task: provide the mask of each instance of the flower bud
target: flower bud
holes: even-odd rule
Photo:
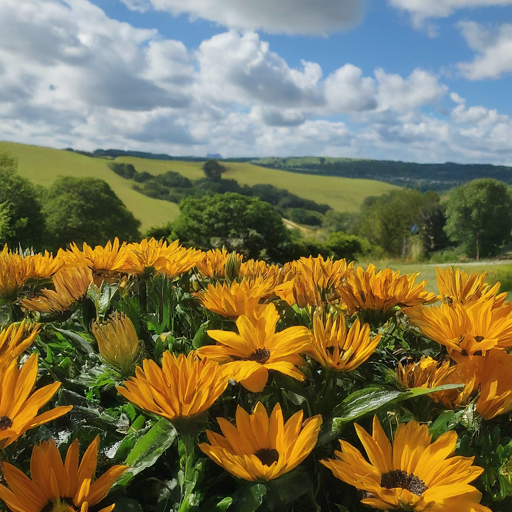
[[[233,251],[227,260],[225,264],[225,277],[230,281],[234,281],[238,276],[241,263],[236,252],[237,251]]]
[[[100,354],[106,361],[126,375],[131,375],[134,370],[139,351],[139,340],[134,326],[130,319],[124,314],[115,313],[106,323],[101,324],[93,321],[92,331],[97,341]]]

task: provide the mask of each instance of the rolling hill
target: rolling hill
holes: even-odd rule
[[[93,158],[74,152],[7,142],[0,142],[0,151],[9,153],[18,159],[18,173],[36,184],[48,187],[60,176],[89,177],[104,179],[133,213],[142,223],[142,230],[174,219],[180,213],[177,204],[148,197],[132,189],[130,181],[124,179],[110,170],[107,165],[110,160],[99,158]],[[259,184],[270,184],[287,190],[301,197],[328,204],[334,209],[340,211],[356,211],[366,196],[383,194],[399,187],[378,181],[303,174],[294,174],[286,171],[257,166],[247,162],[223,162],[228,169],[224,177],[236,179],[240,184],[254,185]],[[161,160],[131,157],[119,157],[114,160],[118,162],[132,163],[139,172],[146,171],[154,175],[171,170],[196,180],[204,176],[201,170],[202,162],[173,160]]]

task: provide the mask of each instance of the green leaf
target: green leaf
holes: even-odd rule
[[[303,467],[298,467],[292,471],[276,479],[267,483],[268,492],[266,496],[266,502],[270,509],[279,508],[283,507],[293,502],[311,490],[311,480]]]
[[[266,486],[262,484],[256,484],[251,486],[245,485],[238,490],[233,496],[233,512],[254,512],[260,507],[262,503],[267,490]]]
[[[138,441],[127,457],[125,462],[130,468],[118,481],[116,486],[126,486],[133,477],[145,469],[153,465],[166,450],[172,445],[175,440],[177,433],[175,429],[167,419],[162,418]]]
[[[209,325],[209,321],[207,321],[201,325],[195,335],[193,339],[193,345],[194,349],[197,349],[203,346],[208,344],[208,340],[210,340],[209,335],[208,337],[207,330]]]
[[[143,510],[139,503],[136,501],[123,496],[115,500],[115,512],[143,512]]]
[[[61,329],[54,327],[56,331],[62,334],[66,337],[78,343],[81,348],[89,355],[95,355],[94,351],[89,341],[84,338],[78,334],[72,331]]]
[[[375,387],[358,390],[350,395],[334,409],[334,417],[331,421],[326,422],[319,436],[318,445],[323,445],[335,439],[341,432],[345,424],[349,423],[390,403],[397,403],[401,401],[426,395],[436,392],[459,388],[464,386],[461,384],[449,384],[430,389],[428,388],[413,388],[403,392],[402,391],[379,388]]]
[[[225,512],[230,506],[233,502],[233,498],[231,497],[227,497],[223,499],[212,509],[212,512]]]

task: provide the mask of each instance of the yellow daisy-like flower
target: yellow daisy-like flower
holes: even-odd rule
[[[305,258],[286,264],[281,271],[281,283],[275,289],[275,293],[290,305],[296,304],[300,307],[311,306],[321,307],[325,303],[335,302],[339,297],[336,290],[340,285],[348,269],[353,267],[353,262],[348,266],[345,259],[335,261],[329,258],[325,259],[321,256]]]
[[[184,247],[179,245],[179,241],[174,241],[169,246],[169,252],[166,256],[167,263],[166,261],[163,273],[164,273],[171,279],[172,279],[187,272],[197,265],[198,260],[202,257],[202,251],[191,248],[187,249]]]
[[[300,381],[304,380],[304,374],[296,367],[305,363],[299,354],[305,352],[309,349],[311,341],[311,331],[305,327],[295,326],[276,333],[275,330],[279,315],[274,305],[269,303],[261,312],[255,312],[249,316],[243,315],[239,317],[236,323],[239,334],[230,331],[212,330],[207,331],[208,335],[218,342],[216,346],[205,346],[198,349],[198,355],[224,364],[226,374],[231,378],[239,382],[247,389],[255,393],[263,390],[268,380],[268,370],[274,370],[280,372]]]
[[[187,357],[182,354],[177,357],[169,352],[163,352],[162,369],[153,361],[147,359],[143,361],[143,369],[137,366],[135,376],[124,382],[126,388],[118,386],[117,391],[127,399],[143,409],[150,412],[166,418],[176,425],[183,421],[203,413],[217,400],[227,387],[229,380],[222,368],[217,362],[209,360],[200,360],[192,350]]]
[[[201,450],[216,463],[235,476],[250,481],[267,481],[272,480],[292,470],[305,459],[316,445],[322,421],[320,414],[303,422],[303,411],[298,411],[285,424],[280,404],[276,404],[269,418],[262,403],[258,401],[253,414],[249,414],[241,407],[237,406],[236,427],[223,418],[217,418],[223,436],[207,430],[207,436],[210,444],[204,443],[198,445]]]
[[[0,333],[0,368],[16,359],[29,347],[33,344],[39,332],[40,324],[35,325],[29,333],[27,330],[25,320],[23,320],[20,325],[12,324],[6,329],[3,329]]]
[[[18,291],[25,283],[28,279],[27,274],[27,268],[21,256],[15,253],[9,252],[7,244],[0,253],[0,297],[3,301],[12,302],[16,300]]]
[[[421,425],[414,421],[399,425],[396,431],[393,444],[389,441],[377,418],[374,416],[372,437],[360,426],[355,424],[357,434],[368,456],[369,463],[356,448],[344,441],[340,441],[342,451],[335,452],[339,460],[330,459],[321,462],[332,471],[335,477],[365,492],[366,497],[360,501],[366,505],[382,510],[400,510],[427,512],[492,512],[488,508],[479,504],[481,493],[473,486],[469,484],[483,472],[483,468],[472,465],[474,458],[452,456],[455,451],[458,435],[453,431],[445,433],[432,443],[427,425]]]
[[[465,355],[481,355],[493,348],[504,348],[512,346],[512,310],[510,305],[495,308],[493,299],[483,298],[466,306],[455,303],[451,305],[443,304],[436,306],[412,308],[406,311],[411,323],[419,328],[424,335],[453,351]]]
[[[440,363],[436,360],[430,357],[423,356],[419,362],[407,364],[405,367],[399,362],[396,372],[398,380],[403,386],[409,389],[414,388],[434,388],[448,384],[464,384],[464,388],[437,392],[429,395],[433,400],[442,404],[447,408],[452,409],[458,406],[467,404],[471,394],[477,387],[479,383],[480,374],[476,365],[470,364],[458,364],[450,366],[450,361],[444,361]]]
[[[235,281],[230,284],[224,283],[208,284],[206,291],[198,293],[198,297],[204,307],[213,312],[228,318],[236,318],[249,312],[263,307],[259,305],[259,301],[270,294],[272,290],[272,284],[265,281],[263,276],[251,281],[244,279],[239,283]]]
[[[26,267],[26,279],[41,280],[48,279],[57,272],[64,266],[64,262],[59,257],[55,257],[46,250],[43,254],[34,254],[22,257],[23,262]]]
[[[457,303],[463,305],[472,303],[481,299],[494,299],[494,307],[498,307],[502,306],[507,296],[506,292],[498,295],[500,284],[499,282],[492,286],[485,283],[486,272],[479,274],[477,273],[469,274],[464,271],[451,267],[445,270],[436,267],[437,283],[440,295],[440,299],[447,304]]]
[[[0,448],[4,448],[14,442],[27,431],[38,426],[53,420],[65,414],[72,409],[72,406],[60,406],[37,416],[38,410],[42,407],[52,398],[62,383],[56,382],[32,392],[37,378],[38,368],[37,354],[33,354],[22,367],[18,369],[17,361],[13,361],[7,366],[0,370]]]
[[[202,253],[202,257],[197,262],[196,266],[200,273],[206,277],[214,279],[225,278],[225,266],[232,253],[230,253],[223,247],[221,250],[215,249]],[[243,255],[239,254],[236,254],[237,261],[241,263],[243,259]]]
[[[323,367],[331,370],[349,372],[354,370],[363,363],[373,354],[381,339],[381,334],[371,338],[370,328],[369,324],[363,324],[357,319],[348,331],[345,322],[344,314],[339,314],[335,317],[329,314],[324,322],[321,314],[315,313],[313,320],[313,338],[309,355],[320,363]]]
[[[64,463],[53,440],[34,447],[31,459],[31,479],[13,465],[6,463],[2,464],[3,473],[10,490],[3,485],[0,485],[0,497],[12,512],[87,512],[91,506],[95,505],[103,500],[116,480],[127,470],[127,466],[117,465],[112,467],[97,479],[93,481],[96,470],[99,441],[99,435],[87,449],[79,465],[79,447],[78,440],[74,441],[68,449]],[[116,505],[109,505],[98,512],[111,512]]]
[[[93,248],[84,242],[82,251],[78,248],[76,244],[72,243],[70,247],[71,251],[67,257],[69,264],[76,266],[80,266],[87,265],[92,271],[95,283],[100,286],[102,281],[113,282],[119,279],[120,274],[128,256],[128,252],[126,249],[126,242],[120,244],[119,240],[116,236],[113,243],[109,240],[105,246],[97,246]]]
[[[97,341],[99,351],[103,358],[116,368],[125,374],[131,374],[135,367],[135,363],[139,353],[139,342],[136,330],[130,319],[124,314],[115,313],[106,323],[93,322],[91,330]]]
[[[491,350],[485,359],[485,365],[482,378],[480,393],[477,403],[476,410],[485,420],[489,420],[499,415],[507,413],[512,410],[512,356],[501,350]]]
[[[43,313],[59,314],[71,310],[77,301],[78,301],[86,295],[89,286],[92,282],[92,273],[88,267],[65,267],[53,276],[53,283],[55,290],[47,289],[40,290],[42,295],[32,299],[24,299],[19,302],[25,308]]]
[[[347,271],[344,282],[338,289],[342,301],[347,305],[349,313],[353,314],[363,311],[377,311],[384,314],[396,306],[407,307],[433,302],[438,299],[435,294],[425,291],[426,281],[414,284],[419,274],[400,275],[400,271],[394,271],[389,268],[385,268],[377,273],[374,265],[370,264],[365,271],[362,267],[352,268]]]

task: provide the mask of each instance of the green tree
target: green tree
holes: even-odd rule
[[[448,200],[446,214],[447,222],[445,230],[451,240],[460,243],[464,251],[478,260],[482,257],[495,255],[502,246],[511,239],[512,219],[512,195],[508,187],[505,183],[492,179],[485,178],[472,181],[455,189],[451,192]]]
[[[369,253],[371,249],[371,244],[365,239],[355,235],[351,235],[341,232],[334,233],[331,233],[325,243],[326,247],[332,252],[334,258],[339,259],[346,258],[348,262],[357,259],[358,257]]]
[[[426,229],[425,219],[429,211],[439,204],[440,199],[437,193],[430,191],[424,194],[416,190],[403,189],[390,192],[381,196],[367,197],[363,202],[357,233],[366,238],[372,243],[382,247],[389,256],[406,257],[410,246],[411,236],[421,236],[422,230]]]
[[[210,159],[205,162],[202,168],[207,178],[214,181],[218,181],[222,179],[222,174],[226,172],[227,170],[225,166],[221,165],[218,161],[214,159]]]
[[[49,189],[44,209],[47,216],[47,224],[54,237],[55,244],[59,247],[64,247],[71,242],[79,243],[84,242],[94,245],[103,244],[117,236],[122,240],[134,240],[139,238],[138,230],[140,223],[127,208],[105,181],[94,178],[59,177]]]
[[[14,246],[20,245],[25,248],[32,247],[39,250],[45,247],[47,234],[45,220],[42,210],[39,191],[31,182],[17,174],[17,163],[16,159],[4,153],[0,153],[0,197],[2,225],[1,241]]]
[[[244,254],[249,258],[265,258],[275,261],[286,261],[291,245],[291,237],[280,216],[271,205],[256,198],[249,197],[234,193],[227,193],[210,196],[189,197],[180,202],[181,215],[174,224],[174,235],[184,243],[206,250],[216,247],[225,247],[230,251],[235,250]]]

